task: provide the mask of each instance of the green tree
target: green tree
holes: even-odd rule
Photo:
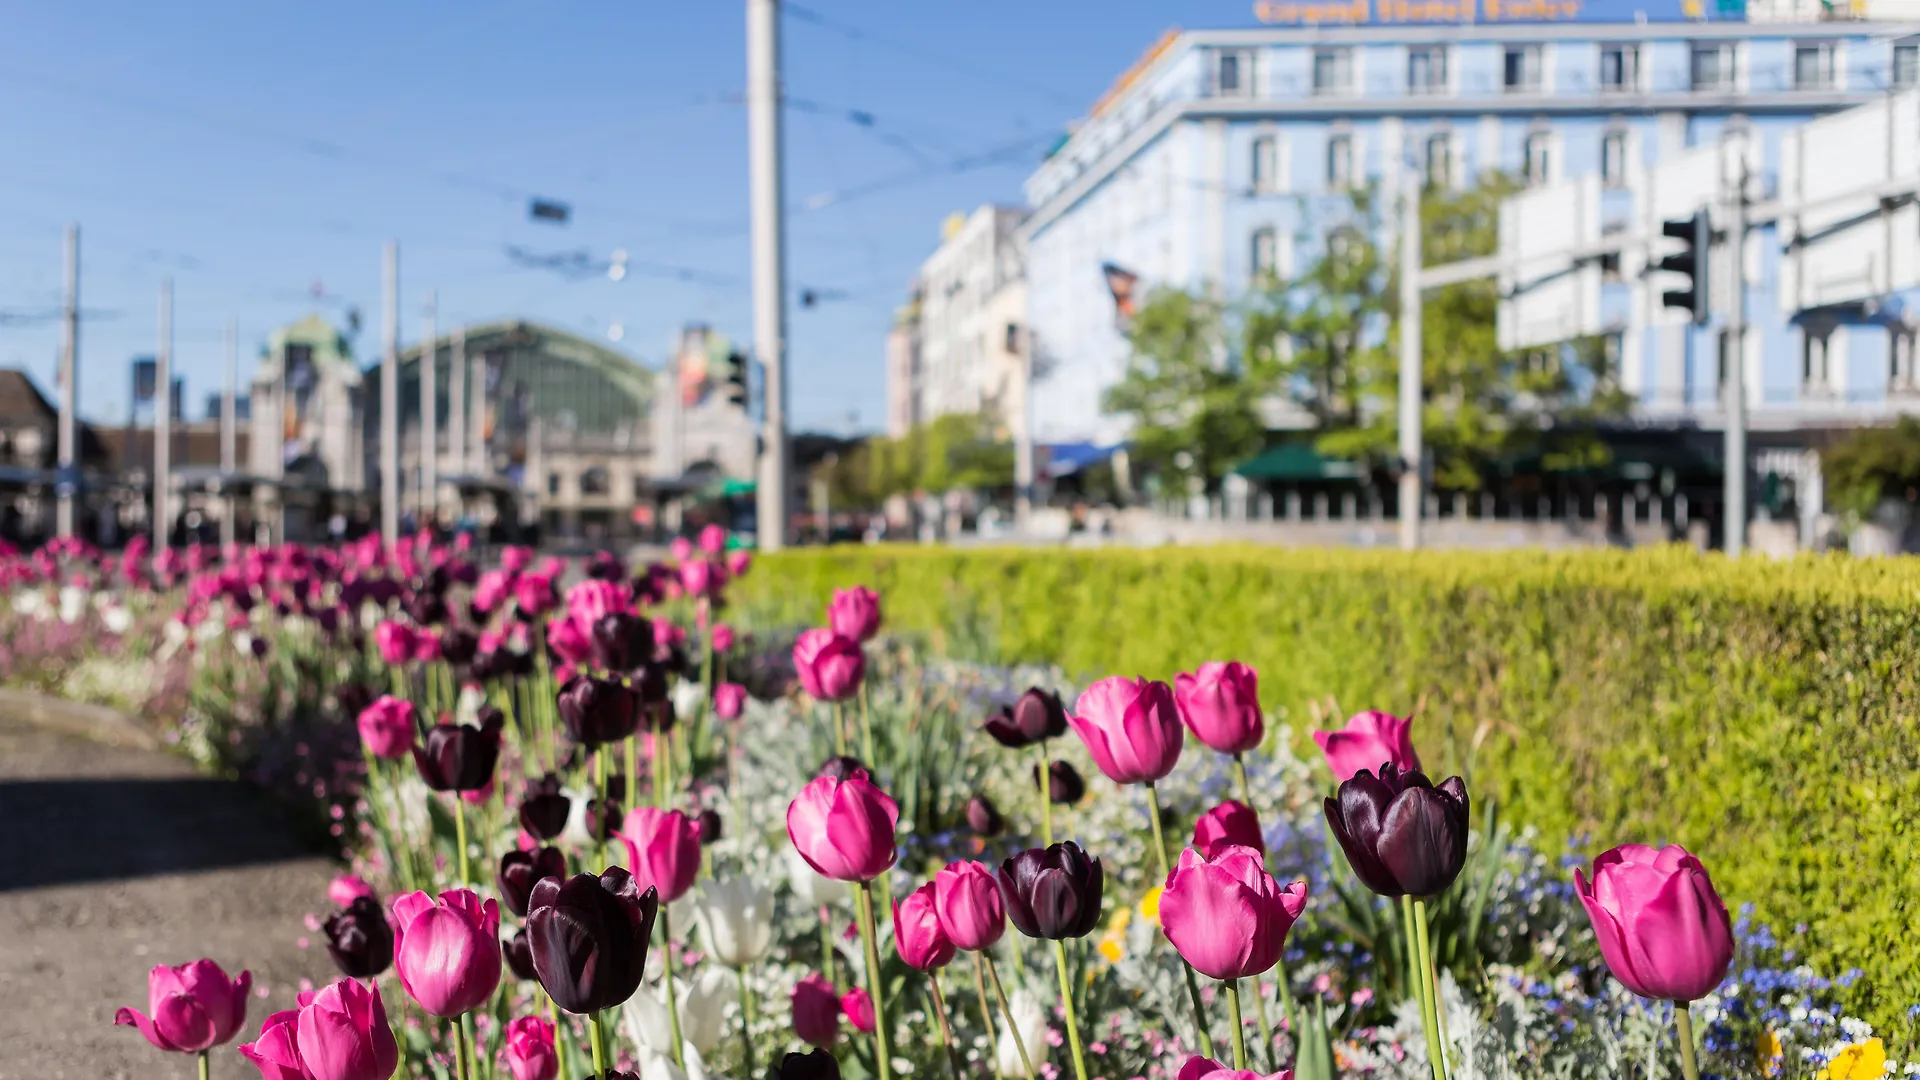
[[[1903,415],[1893,427],[1864,428],[1849,434],[1821,450],[1821,462],[1827,485],[1827,502],[1854,520],[1869,518],[1885,498],[1915,500],[1915,489],[1920,487],[1920,419]]]
[[[1144,467],[1182,481],[1198,476],[1211,491],[1234,465],[1260,449],[1265,436],[1249,381],[1239,361],[1225,350],[1225,313],[1220,303],[1185,291],[1156,288],[1135,315],[1128,335],[1131,352],[1124,377],[1105,394],[1106,409],[1132,418],[1131,456]]]

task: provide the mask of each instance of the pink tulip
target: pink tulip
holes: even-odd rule
[[[812,973],[796,984],[791,1000],[792,1010],[792,1024],[795,1034],[807,1043],[819,1047],[829,1047],[837,1039],[841,1009],[841,1000],[830,983],[818,973]]]
[[[410,893],[395,900],[391,911],[395,938],[394,965],[407,992],[429,1012],[447,1019],[477,1008],[491,996],[501,977],[501,952],[498,944],[499,910],[496,900],[484,900],[468,889],[444,891],[437,900],[424,892]]]
[[[869,881],[892,867],[896,857],[896,833],[899,813],[897,803],[873,784],[864,769],[855,769],[843,779],[824,774],[813,779],[790,804],[787,814],[787,831],[799,855],[822,876],[842,881]]]
[[[727,541],[727,529],[717,524],[707,524],[698,535],[698,545],[701,550],[708,555],[717,556],[724,552]]]
[[[1313,731],[1313,739],[1321,749],[1336,780],[1343,783],[1362,770],[1378,773],[1383,764],[1391,762],[1402,772],[1419,771],[1421,767],[1410,737],[1412,717],[1400,718],[1381,711],[1367,711],[1351,716],[1343,730],[1334,732]]]
[[[237,1049],[259,1072],[263,1080],[313,1080],[299,1051],[297,1025],[299,1009],[274,1012],[264,1021],[259,1035],[253,1043],[239,1045]],[[310,992],[300,996],[310,1003],[312,996]]]
[[[412,628],[395,620],[389,619],[381,622],[377,627],[375,633],[376,646],[384,662],[391,666],[407,663],[413,659],[416,645],[416,635]]]
[[[573,586],[567,591],[566,604],[568,616],[580,627],[590,627],[599,619],[608,614],[630,612],[631,598],[626,586],[614,582],[597,579],[588,579]]]
[[[628,811],[618,836],[626,848],[636,889],[643,892],[649,887],[657,888],[660,903],[670,903],[682,897],[692,887],[699,870],[701,849],[697,821],[678,810],[668,811],[642,806]]]
[[[900,956],[910,967],[925,972],[944,966],[954,958],[956,947],[944,931],[936,912],[935,885],[929,881],[916,889],[903,901],[896,901],[893,906],[895,944]]]
[[[578,665],[591,660],[593,649],[592,642],[584,626],[567,615],[548,620],[546,642],[551,649],[565,664]]]
[[[537,1016],[526,1016],[510,1021],[505,1028],[504,1052],[507,1063],[514,1080],[554,1080],[558,1073],[559,1065],[554,1025]]]
[[[864,988],[853,988],[841,996],[839,1004],[842,1011],[853,1028],[861,1034],[871,1034],[875,1027],[875,1014],[871,998]]]
[[[361,896],[377,899],[377,895],[373,887],[363,879],[354,875],[338,875],[331,880],[328,889],[328,897],[331,903],[338,907],[345,908]]]
[[[742,684],[724,682],[715,686],[713,693],[715,713],[722,719],[730,721],[738,719],[742,714],[747,692]]]
[[[835,591],[829,606],[829,624],[834,632],[858,642],[865,642],[876,635],[881,623],[881,609],[879,595],[863,585],[848,589]]]
[[[725,563],[729,577],[738,578],[745,576],[750,570],[752,563],[752,554],[744,549],[736,549],[727,553]]]
[[[1283,888],[1265,871],[1260,853],[1250,848],[1231,845],[1216,848],[1206,857],[1191,848],[1183,850],[1178,865],[1168,877],[1159,905],[1160,922],[1169,940],[1194,969],[1216,979],[1236,979],[1261,974],[1273,967],[1280,957],[1287,932],[1306,904],[1306,882],[1296,881]]]
[[[1163,682],[1112,676],[1096,682],[1081,694],[1068,721],[1086,746],[1096,765],[1111,779],[1122,784],[1153,782],[1165,777],[1177,762],[1184,744],[1184,730],[1178,717],[1171,689]]]
[[[342,979],[323,988],[298,1011],[297,1036],[299,1055],[312,1080],[390,1080],[397,1067],[400,1054],[378,990],[351,979]]]
[[[670,543],[670,553],[675,562],[685,562],[690,558],[694,550],[694,545],[689,539],[683,536],[676,536]]]
[[[1727,911],[1700,861],[1679,844],[1659,848],[1630,844],[1614,848],[1595,859],[1591,881],[1577,867],[1573,875],[1578,895],[1590,918],[1605,961],[1616,978],[1641,997],[1685,1003],[1706,996],[1726,978],[1735,947]]]
[[[665,648],[684,646],[686,639],[686,632],[671,619],[665,616],[656,616],[652,621],[652,635],[657,647]]]
[[[731,626],[725,623],[715,623],[710,632],[710,643],[714,652],[723,654],[730,651],[735,643],[735,633]]]
[[[155,1047],[165,1051],[198,1052],[229,1041],[244,1022],[251,979],[250,972],[242,971],[238,977],[230,979],[220,965],[209,959],[201,959],[178,967],[156,966],[149,972],[149,1014],[125,1007],[116,1011],[114,1024],[134,1026]]]
[[[543,615],[557,605],[552,579],[536,573],[525,573],[514,581],[514,596],[517,607],[529,617]]]
[[[1195,1055],[1188,1058],[1177,1074],[1176,1080],[1294,1080],[1294,1071],[1285,1069],[1264,1076],[1252,1070],[1237,1070],[1211,1059]]]
[[[1245,804],[1236,800],[1227,800],[1203,814],[1196,823],[1192,846],[1204,854],[1209,853],[1218,845],[1225,844],[1249,847],[1264,855],[1265,847],[1256,813]]]
[[[992,947],[1004,934],[1006,920],[1003,901],[992,870],[981,862],[955,861],[948,864],[936,874],[933,882],[935,910],[943,931],[956,947],[970,951],[979,951]]]
[[[439,636],[431,631],[422,630],[416,634],[413,641],[412,660],[417,663],[433,663],[441,658],[441,645]]]
[[[682,586],[690,596],[698,597],[708,594],[717,582],[714,565],[702,557],[684,561],[680,567],[680,578]]]
[[[391,760],[407,757],[416,739],[415,707],[412,702],[384,694],[362,711],[357,719],[357,725],[365,750],[377,758]]]
[[[810,696],[821,701],[836,701],[848,699],[857,691],[864,674],[864,655],[858,641],[826,628],[813,628],[800,634],[793,647],[793,661],[802,686]]]
[[[1237,755],[1256,748],[1263,739],[1264,723],[1257,696],[1257,674],[1253,668],[1236,661],[1220,662],[1202,663],[1196,673],[1178,673],[1173,686],[1180,719],[1198,740],[1218,752]]]
[[[484,571],[479,577],[472,591],[471,604],[474,609],[483,614],[490,614],[499,608],[512,594],[514,579],[513,573],[504,569]]]
[[[512,574],[516,574],[523,570],[531,563],[533,556],[532,550],[525,546],[511,545],[502,549],[500,556],[500,562],[501,568]]]

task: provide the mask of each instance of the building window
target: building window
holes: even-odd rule
[[[1535,132],[1526,136],[1523,146],[1524,158],[1522,167],[1523,175],[1529,186],[1539,186],[1550,182],[1552,178],[1553,159],[1551,137],[1548,132]]]
[[[1828,42],[1796,44],[1794,51],[1794,86],[1796,90],[1827,90],[1833,88],[1835,81],[1835,54],[1833,44]]]
[[[1539,44],[1507,46],[1504,53],[1504,88],[1508,93],[1527,92],[1536,92],[1541,88],[1543,76],[1542,48]]]
[[[1315,51],[1313,62],[1313,92],[1317,95],[1342,95],[1351,92],[1353,77],[1353,56],[1351,48],[1323,48]]]
[[[1425,145],[1425,182],[1430,188],[1443,189],[1451,187],[1453,180],[1453,163],[1451,133],[1441,132],[1428,136]]]
[[[1729,92],[1735,89],[1733,47],[1730,43],[1714,42],[1710,43],[1694,43],[1691,52],[1691,86],[1695,92]]]
[[[1352,186],[1354,177],[1352,136],[1345,134],[1336,134],[1329,138],[1327,146],[1327,187],[1331,190],[1342,190]]]
[[[585,496],[605,496],[611,493],[611,482],[608,470],[599,466],[592,466],[580,475],[581,494]]]
[[[1277,237],[1273,227],[1263,227],[1254,232],[1251,239],[1251,268],[1253,277],[1257,280],[1272,278],[1279,273],[1278,260]]]
[[[1915,366],[1916,335],[1914,330],[1896,327],[1889,330],[1889,368],[1891,389],[1909,391],[1916,389]]]
[[[1448,88],[1447,49],[1443,46],[1419,46],[1408,49],[1408,89],[1411,94],[1443,94]]]
[[[1621,253],[1617,250],[1604,252],[1599,256],[1599,264],[1603,281],[1607,283],[1617,284],[1622,283],[1624,279],[1621,268]]]
[[[1253,96],[1253,62],[1251,53],[1226,51],[1217,54],[1216,77],[1216,94],[1222,97],[1242,97]]]
[[[1604,133],[1601,150],[1601,173],[1604,186],[1618,188],[1627,184],[1627,161],[1628,137],[1627,132],[1617,130]]]
[[[1898,90],[1920,85],[1920,43],[1895,44],[1893,49],[1892,64],[1892,86]]]
[[[1810,394],[1821,394],[1830,391],[1830,331],[1817,331],[1803,328],[1803,391]]]
[[[1728,383],[1730,364],[1732,360],[1734,335],[1726,330],[1721,330],[1716,337],[1716,356],[1717,366],[1715,387],[1724,389]]]
[[[1278,178],[1278,139],[1272,135],[1263,135],[1255,138],[1252,145],[1251,164],[1251,189],[1257,193],[1270,193],[1280,189]]]
[[[547,491],[550,496],[556,496],[560,493],[561,481],[560,475],[556,472],[548,474],[547,481]]]
[[[1635,44],[1605,45],[1600,52],[1600,86],[1603,91],[1614,92],[1632,92],[1637,90],[1639,85],[1639,50]]]

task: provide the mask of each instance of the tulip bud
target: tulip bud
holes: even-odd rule
[[[448,663],[457,667],[469,666],[477,654],[478,640],[474,634],[464,629],[455,628],[445,631],[440,638],[440,656]]]
[[[723,826],[721,815],[713,808],[705,808],[698,813],[696,820],[698,840],[702,847],[709,846],[722,838]]]
[[[841,1075],[837,1060],[830,1052],[818,1048],[805,1053],[787,1053],[780,1062],[771,1069],[768,1080],[840,1080]]]
[[[893,907],[894,939],[900,958],[917,971],[927,972],[950,963],[955,953],[955,944],[944,931],[936,913],[935,884],[929,881],[916,889],[903,901],[895,901]]]
[[[439,723],[429,730],[423,745],[412,747],[412,753],[420,776],[431,790],[467,792],[481,790],[492,780],[499,753],[502,718],[496,709],[490,715],[484,715],[480,726]]]
[[[219,965],[209,958],[176,967],[157,966],[149,972],[149,1014],[128,1007],[117,1010],[113,1023],[134,1027],[157,1049],[178,1052],[200,1052],[229,1041],[244,1022],[251,982],[250,971],[230,979]]]
[[[1325,799],[1324,808],[1329,825],[1360,881],[1377,894],[1391,898],[1408,895],[1421,899],[1439,894],[1454,882],[1464,865],[1468,827],[1469,797],[1462,780],[1454,776],[1436,787],[1418,771],[1403,772],[1388,762],[1377,777],[1365,768],[1339,786],[1336,796]]]
[[[1641,845],[1622,845],[1596,858],[1590,882],[1578,867],[1574,873],[1576,891],[1591,920],[1603,956],[1612,974],[1636,994],[1645,998],[1685,1003],[1707,996],[1726,978],[1734,953],[1734,940],[1728,914],[1700,860],[1678,844],[1656,849]]]
[[[984,863],[957,860],[949,864],[936,874],[933,882],[935,912],[944,934],[957,948],[978,952],[991,947],[1003,937],[1006,919],[1004,904],[994,874]]]
[[[742,684],[722,682],[715,686],[713,691],[714,711],[721,719],[729,721],[736,720],[742,715],[745,700],[747,696],[746,688]]]
[[[856,987],[843,994],[840,999],[840,1008],[852,1027],[861,1034],[871,1034],[875,1027],[875,1013],[871,998],[865,989]]]
[[[793,656],[796,672],[803,687],[810,696],[821,701],[836,701],[848,699],[856,692],[864,676],[864,655],[858,640],[841,635],[830,629],[816,628],[803,632],[794,643]]]
[[[1003,862],[996,875],[1008,918],[1025,936],[1055,940],[1083,937],[1098,925],[1102,896],[1102,869],[1098,859],[1089,857],[1077,844],[1070,841],[1041,849],[1028,849]]]
[[[787,829],[794,846],[811,867],[825,876],[843,881],[868,881],[890,869],[896,858],[897,803],[871,783],[864,769],[855,769],[844,780],[822,774],[809,783],[788,807]]]
[[[1175,679],[1174,694],[1179,715],[1188,730],[1204,744],[1220,753],[1239,754],[1257,747],[1264,736],[1264,723],[1257,695],[1257,673],[1250,667],[1237,661],[1221,662],[1203,663],[1195,673],[1179,673]]]
[[[539,841],[550,841],[559,836],[564,829],[571,810],[571,801],[561,790],[559,778],[554,774],[548,773],[540,779],[529,783],[519,809],[518,818],[522,828]]]
[[[437,899],[419,891],[394,900],[395,966],[408,993],[430,1013],[447,1019],[477,1008],[491,996],[499,981],[502,956],[498,943],[498,905],[464,888],[443,892]]]
[[[660,903],[672,903],[685,895],[698,874],[701,850],[697,824],[680,811],[663,811],[654,807],[637,807],[626,813],[619,837],[626,849],[636,888],[657,892]]]
[[[512,1020],[506,1026],[504,1034],[504,1055],[513,1080],[554,1080],[559,1070],[559,1060],[556,1047],[554,1026],[544,1019],[536,1016],[527,1016]]]
[[[1245,846],[1264,854],[1265,847],[1257,816],[1251,808],[1236,800],[1227,800],[1203,814],[1196,822],[1192,845],[1204,855],[1217,845],[1226,844]]]
[[[977,794],[970,798],[967,804],[965,813],[969,828],[977,835],[989,838],[996,836],[1002,831],[1004,824],[1002,817],[993,802],[984,794]]]
[[[881,622],[880,600],[878,594],[864,586],[835,591],[829,606],[829,624],[833,632],[856,642],[865,642],[876,635]]]
[[[707,882],[702,887],[696,915],[706,947],[720,963],[742,970],[758,961],[772,943],[773,896],[769,891],[748,877]]]
[[[334,700],[341,716],[357,718],[366,707],[372,704],[375,696],[372,690],[362,683],[350,682],[336,686],[334,692]]]
[[[335,877],[328,885],[328,898],[335,906],[344,908],[360,897],[379,898],[372,886],[364,880],[356,876],[343,874]]]
[[[1048,763],[1048,790],[1050,802],[1054,805],[1071,805],[1076,803],[1085,795],[1085,782],[1071,764],[1063,760],[1053,760]],[[1039,771],[1037,766],[1031,771],[1037,788]]]
[[[595,660],[600,668],[611,671],[628,671],[647,663],[653,655],[652,625],[650,620],[622,611],[603,614],[591,624],[590,637]]]
[[[527,928],[537,979],[560,1008],[577,1015],[597,1012],[624,1003],[640,985],[659,901],[654,890],[640,891],[628,871],[612,866],[597,877],[582,873],[563,883],[549,877],[535,885],[528,905]]]
[[[574,740],[581,746],[594,747],[616,742],[634,734],[639,725],[638,701],[633,691],[613,680],[580,675],[568,680],[560,690],[557,701],[558,712]]]
[[[1353,715],[1342,730],[1333,732],[1313,731],[1312,737],[1321,750],[1337,781],[1345,782],[1364,769],[1379,774],[1382,764],[1390,763],[1402,773],[1419,772],[1421,766],[1410,737],[1411,717],[1401,718],[1385,712],[1368,711]]]
[[[797,983],[792,994],[792,1026],[796,1035],[804,1041],[814,1046],[823,1048],[830,1047],[837,1037],[842,1006],[841,999],[830,984],[818,973],[808,975]]]
[[[344,910],[329,917],[323,925],[329,955],[343,974],[354,978],[369,979],[385,971],[392,964],[394,944],[392,929],[377,900],[369,896],[356,897]]]
[[[1114,676],[1096,682],[1081,695],[1068,722],[1086,746],[1096,765],[1111,779],[1120,784],[1151,783],[1168,775],[1183,749],[1184,733],[1170,688],[1163,682]]]
[[[323,988],[301,1007],[294,1024],[299,1056],[312,1080],[387,1080],[399,1066],[399,1049],[378,990],[347,977]]]
[[[586,574],[591,579],[610,582],[620,582],[626,578],[626,568],[618,557],[609,551],[601,550],[589,557],[586,568]]]
[[[366,752],[377,758],[395,760],[406,756],[415,742],[416,734],[416,713],[412,702],[384,695],[357,713],[356,725]]]
[[[503,902],[515,916],[525,917],[532,888],[541,880],[547,878],[565,879],[567,872],[567,861],[563,852],[557,847],[543,847],[535,851],[510,850],[502,855],[496,875],[496,885]]]
[[[1224,845],[1203,856],[1192,848],[1184,850],[1159,899],[1159,922],[1176,949],[1194,969],[1215,979],[1236,979],[1259,975],[1272,968],[1280,957],[1286,934],[1306,905],[1306,884],[1301,880],[1282,888],[1263,867],[1260,852],[1237,845]]]
[[[837,755],[826,759],[816,771],[816,776],[823,776],[844,781],[858,771],[866,771],[866,767],[858,758],[848,755]]]
[[[533,980],[537,978],[533,965],[531,949],[527,931],[523,928],[515,933],[511,938],[505,939],[501,942],[502,953],[508,967],[518,979]]]
[[[982,725],[987,733],[1004,746],[1016,749],[1064,734],[1068,728],[1065,710],[1057,694],[1035,687],[1027,691],[1011,705],[1003,706]]]

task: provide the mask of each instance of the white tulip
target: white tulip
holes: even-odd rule
[[[684,719],[691,719],[706,703],[706,691],[702,682],[689,679],[676,681],[671,693],[675,716]]]
[[[1004,1017],[997,1017],[995,1023],[1000,1032],[995,1054],[1000,1072],[1009,1077],[1024,1076],[1025,1072],[1020,1052],[1023,1045],[1036,1074],[1047,1058],[1049,1048],[1046,1040],[1047,1018],[1045,1010],[1029,992],[1023,988],[1014,990],[1009,1002],[1012,1019],[1012,1029],[1007,1024]],[[1021,1044],[1016,1044],[1013,1032],[1017,1030]]]
[[[701,887],[697,918],[706,947],[720,963],[737,969],[752,965],[763,956],[771,944],[774,900],[770,891],[750,878],[736,878],[710,881]]]
[[[101,609],[101,616],[103,624],[108,631],[116,635],[123,635],[130,628],[132,621],[132,617],[125,607],[117,605],[111,605]]]
[[[588,830],[587,823],[588,801],[596,796],[579,788],[562,788],[569,801],[569,815],[558,842],[565,846],[578,849],[593,846],[596,842]]]
[[[838,904],[846,901],[850,895],[846,883],[825,877],[813,869],[790,843],[782,846],[787,865],[790,886],[806,908],[810,909]]]
[[[46,606],[45,596],[38,591],[24,591],[13,597],[12,604],[14,610],[18,615],[44,618]]]
[[[61,588],[59,592],[59,617],[62,622],[70,624],[76,621],[84,615],[88,601],[88,592],[77,586],[68,585]]]
[[[725,1034],[724,1007],[732,992],[732,983],[725,970],[709,965],[689,979],[677,979],[678,1016],[683,1044],[690,1072],[699,1054],[711,1051]],[[640,1052],[671,1056],[671,1023],[660,995],[654,987],[642,985],[623,1007],[622,1020],[628,1037]]]

